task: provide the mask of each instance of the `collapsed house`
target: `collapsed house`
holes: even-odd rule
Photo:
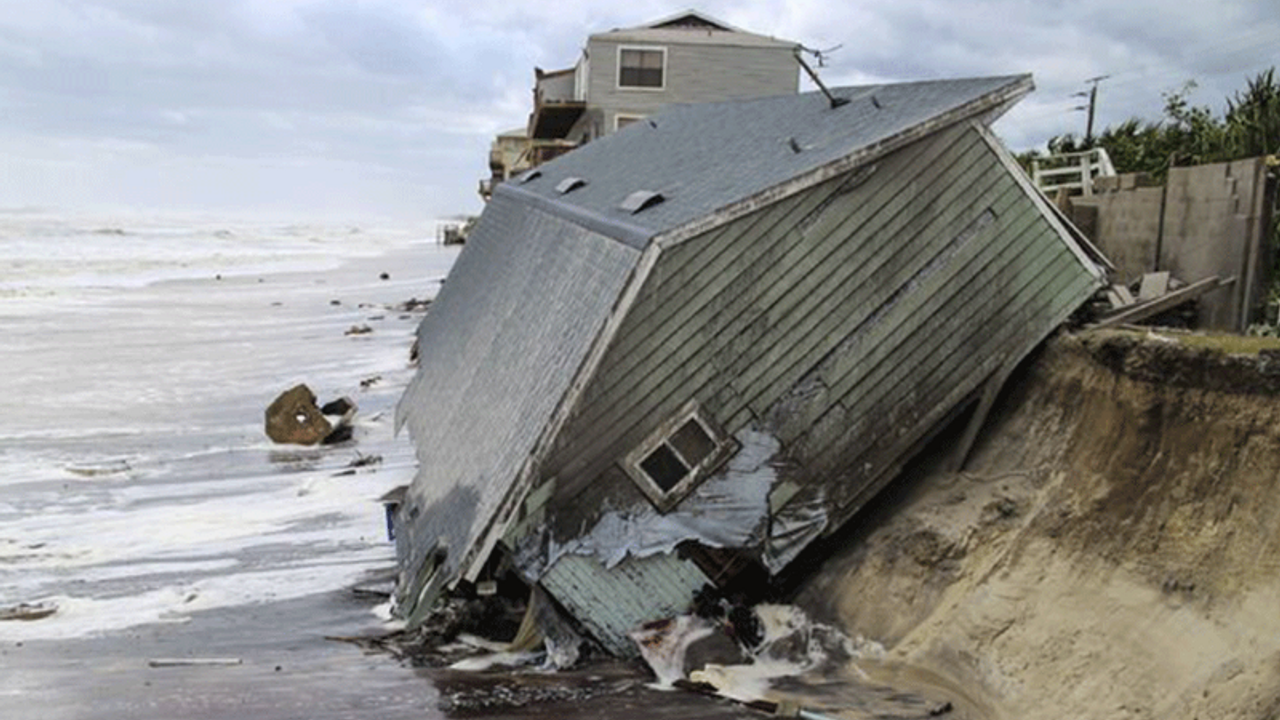
[[[842,88],[823,93],[675,107],[550,162],[497,188],[419,331],[420,369],[400,402],[397,421],[410,429],[421,466],[397,513],[398,611],[416,626],[442,591],[508,566],[552,597],[606,648],[621,655],[634,652],[626,631],[644,622],[685,611],[701,587],[722,585],[745,566],[779,573],[812,541],[838,528],[883,487],[942,424],[983,397],[988,403],[1008,372],[1104,283],[1104,262],[1037,192],[987,126],[1033,87],[1029,75]]]

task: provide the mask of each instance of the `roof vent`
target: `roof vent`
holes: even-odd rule
[[[518,183],[524,184],[541,177],[542,173],[539,169],[534,169],[527,172],[519,178]]]
[[[588,183],[580,177],[567,177],[560,182],[556,187],[556,191],[561,194],[566,194],[586,185]]]
[[[641,190],[632,193],[619,205],[620,209],[632,214],[636,214],[648,208],[658,204],[664,201],[665,197],[660,193],[645,190]]]

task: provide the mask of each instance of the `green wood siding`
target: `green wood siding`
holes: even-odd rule
[[[830,484],[839,504],[847,505],[904,457],[909,447],[1004,363],[1022,356],[1079,304],[1097,282],[1006,169],[979,131],[964,124],[927,138],[856,171],[817,186],[664,251],[543,468],[544,475],[558,477],[556,523],[561,536],[578,532],[600,504],[622,505],[640,498],[615,463],[687,400],[694,399],[731,434],[754,422],[772,431],[801,470],[797,482]]]
[[[671,554],[661,554],[638,559],[629,557],[613,569],[606,569],[596,558],[574,555],[562,556],[541,579],[542,585],[610,652],[623,657],[638,656],[638,648],[627,634],[647,622],[686,613],[693,594],[710,581],[695,564]]]

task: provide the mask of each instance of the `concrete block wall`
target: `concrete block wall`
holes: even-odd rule
[[[1236,279],[1232,285],[1209,293],[1200,299],[1200,324],[1207,328],[1241,331],[1247,328],[1253,311],[1264,301],[1270,278],[1270,250],[1267,239],[1271,207],[1266,194],[1267,170],[1263,157],[1230,162],[1171,169],[1165,186],[1146,187],[1138,174],[1123,175],[1097,185],[1093,196],[1072,198],[1074,216],[1080,226],[1117,267],[1113,280],[1126,283],[1146,273],[1164,269],[1188,284],[1212,275]]]

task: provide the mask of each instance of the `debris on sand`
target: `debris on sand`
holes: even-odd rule
[[[153,668],[176,667],[201,667],[234,666],[244,664],[241,658],[196,658],[154,658],[148,660],[148,666]]]
[[[350,439],[352,432],[352,422],[358,406],[349,398],[343,397],[322,406],[317,405],[316,396],[306,384],[299,384],[279,395],[268,407],[265,413],[265,432],[275,443],[305,445],[332,444]]]
[[[12,606],[0,607],[0,621],[32,621],[44,619],[56,613],[58,609],[57,604],[45,602],[27,603],[23,602]]]
[[[410,299],[394,307],[395,310],[402,312],[424,312],[429,309],[432,299],[424,299],[410,298]]]
[[[366,455],[357,452],[357,457],[351,461],[345,466],[348,468],[358,468],[376,465],[381,463],[383,459],[381,455],[374,454]]]

